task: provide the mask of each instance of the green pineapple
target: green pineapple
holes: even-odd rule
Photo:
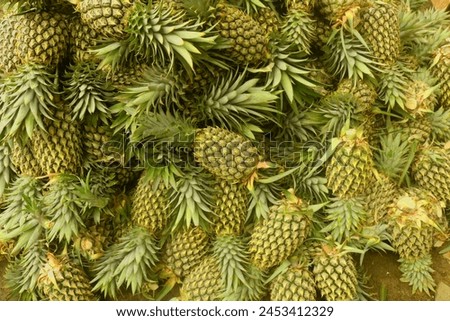
[[[78,264],[66,254],[60,255],[55,255],[51,253],[47,253],[47,261],[41,271],[37,284],[38,291],[42,300],[57,301],[93,301],[97,299],[92,290],[92,287],[86,274]]]
[[[317,297],[316,283],[315,282],[314,276],[309,267],[310,258],[309,253],[302,253],[299,255],[293,255],[289,260],[289,265],[285,268],[270,282],[270,301],[315,301]]]
[[[450,47],[450,43],[447,41],[436,51],[433,62],[431,67],[431,71],[433,76],[440,81],[440,86],[439,105],[447,110],[450,106]]]
[[[373,156],[369,145],[361,129],[346,129],[340,138],[340,142],[331,159],[326,169],[327,184],[334,195],[342,198],[356,196],[362,194],[368,186],[373,176]]]
[[[0,70],[5,73],[9,73],[15,71],[18,65],[20,65],[20,58],[15,53],[16,49],[16,45],[18,36],[17,35],[19,23],[18,17],[14,15],[6,16],[1,17],[0,24]]]
[[[216,28],[221,36],[230,42],[230,48],[227,49],[229,56],[235,63],[242,65],[258,66],[267,61],[270,57],[270,53],[268,45],[269,41],[268,35],[263,27],[254,19],[248,14],[238,8],[229,5],[224,1],[219,1],[215,7],[215,14],[214,23],[217,23]]]
[[[258,10],[251,15],[253,19],[257,21],[265,32],[269,36],[274,34],[279,30],[281,23],[280,19],[276,11],[269,7],[266,7],[262,8],[258,8]]]
[[[70,1],[77,5],[76,8],[78,12],[80,12],[82,20],[94,30],[105,38],[120,38],[124,36],[124,30],[127,26],[128,18],[132,9],[134,0],[79,0],[75,1]]]
[[[400,264],[399,268],[402,274],[400,279],[401,281],[409,284],[412,288],[412,292],[416,293],[417,291],[426,293],[431,296],[430,292],[434,292],[436,284],[433,278],[432,274],[434,271],[431,266],[432,264],[432,258],[430,254],[428,254],[422,257],[410,259],[399,259]]]
[[[450,155],[447,150],[439,146],[428,145],[419,149],[411,169],[415,182],[422,188],[429,191],[439,199],[445,203],[450,201]]]
[[[31,142],[32,151],[44,174],[49,175],[53,174],[66,173],[79,174],[81,167],[82,148],[81,133],[78,121],[73,121],[68,108],[64,103],[60,102],[54,111],[54,121],[45,120],[45,131],[39,128],[35,132]]]
[[[277,265],[290,256],[303,241],[308,237],[311,227],[311,217],[314,211],[300,199],[289,193],[288,196],[277,204],[271,207],[267,218],[262,218],[256,223],[251,235],[249,243],[249,249],[251,257],[251,263],[262,270],[266,270]]]
[[[221,276],[221,271],[220,266],[216,258],[212,256],[207,256],[188,274],[183,283],[180,290],[180,299],[184,301],[218,301],[222,299],[225,291],[225,286],[224,281]]]
[[[165,266],[163,274],[165,276],[174,276],[178,279],[183,279],[193,271],[208,253],[210,248],[210,239],[207,233],[199,227],[193,227],[179,232],[172,236],[170,240],[165,243],[162,253],[162,262]]]
[[[375,2],[372,6],[362,9],[361,16],[362,22],[360,25],[362,31],[361,32],[377,61],[383,64],[388,65],[393,63],[399,57],[401,44],[400,39],[400,25],[398,15],[398,10],[394,4],[387,2]]]
[[[256,171],[259,161],[258,150],[253,145],[251,141],[240,135],[224,129],[216,127],[209,127],[198,130],[195,135],[194,146],[194,153],[196,161],[218,178],[233,182],[242,182],[246,180]]]
[[[14,140],[12,144],[12,149],[11,160],[14,165],[16,173],[19,175],[22,175],[34,177],[39,177],[43,175],[43,172],[38,161],[33,153],[30,142],[22,143],[18,140]]]
[[[242,235],[247,214],[248,192],[244,186],[238,183],[234,184],[224,180],[219,180],[215,186],[215,203],[213,220],[214,230],[217,235]]]
[[[443,205],[430,192],[412,187],[402,192],[394,204],[391,205],[388,214],[388,220],[392,228],[392,243],[397,252],[402,259],[410,259],[421,258],[430,253],[434,242],[434,238],[439,228],[436,222],[443,215],[442,211]]]
[[[342,246],[325,243],[323,243],[314,255],[313,260],[313,272],[317,287],[324,299],[331,301],[348,301],[355,300],[357,296],[358,279],[357,272],[354,261],[351,255],[342,249]]]

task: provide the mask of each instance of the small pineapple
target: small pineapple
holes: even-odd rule
[[[196,133],[194,141],[194,153],[196,161],[199,163],[218,178],[232,182],[242,182],[246,180],[256,171],[259,161],[259,157],[257,148],[253,146],[252,142],[239,134],[221,128],[213,127],[208,127],[203,129],[199,129]]]
[[[280,19],[276,11],[269,7],[265,7],[263,8],[259,8],[256,12],[252,14],[252,18],[257,21],[264,30],[266,34],[270,36],[271,35],[278,31],[280,27]]]
[[[432,274],[434,271],[431,266],[432,264],[432,258],[430,254],[428,254],[420,258],[406,259],[399,259],[400,264],[399,268],[402,274],[401,281],[409,284],[412,288],[412,292],[414,293],[418,291],[420,292],[424,292],[430,295],[430,292],[434,292],[436,284],[433,278]]]
[[[94,61],[97,59],[95,57],[89,50],[93,48],[97,44],[99,37],[98,32],[94,30],[91,26],[87,24],[81,19],[80,15],[74,15],[69,25],[70,40],[69,44],[70,46],[70,53],[75,63],[86,61]]]
[[[340,143],[334,153],[326,169],[327,183],[334,195],[342,198],[356,196],[364,193],[370,182],[373,176],[373,156],[369,145],[361,129],[346,129],[340,139]]]
[[[93,301],[98,298],[94,295],[90,281],[85,273],[77,263],[66,254],[60,255],[56,255],[52,253],[47,253],[47,261],[42,269],[37,282],[38,291],[42,300],[57,301]]]
[[[225,291],[225,284],[222,278],[220,266],[216,258],[212,256],[207,256],[195,267],[192,270],[185,279],[180,290],[180,299],[184,301],[218,301],[222,299]]]
[[[343,250],[342,246],[325,243],[321,244],[313,258],[313,272],[316,283],[321,295],[328,301],[348,301],[355,300],[357,296],[358,279],[357,272],[354,261],[351,255]]]
[[[311,227],[311,218],[313,210],[300,199],[287,192],[288,196],[277,204],[271,207],[267,218],[262,218],[256,223],[251,235],[249,243],[249,249],[251,257],[251,263],[262,270],[266,270],[279,264],[291,255],[304,240],[308,237]]]
[[[162,180],[152,180],[147,176],[145,171],[141,174],[132,198],[131,221],[134,226],[139,226],[145,228],[151,235],[160,233],[166,226],[168,218],[168,208],[169,204],[168,193],[168,189]]]

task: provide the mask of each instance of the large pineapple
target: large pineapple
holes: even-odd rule
[[[340,197],[349,197],[356,196],[364,192],[370,183],[373,176],[373,158],[371,149],[361,129],[347,129],[340,139],[340,143],[334,153],[326,169],[326,174],[328,182],[328,186],[334,194]]]
[[[311,228],[311,218],[313,210],[300,199],[291,194],[277,204],[271,207],[267,218],[263,218],[258,221],[253,229],[249,243],[249,247],[252,264],[263,270],[266,270],[281,263],[284,260],[289,257],[308,236]]]
[[[357,272],[354,261],[351,255],[343,250],[342,246],[325,243],[322,243],[314,256],[313,261],[314,266],[313,271],[317,286],[322,296],[329,301],[348,301],[356,299],[358,282]]]
[[[60,255],[55,255],[51,253],[47,253],[47,261],[42,269],[37,283],[38,291],[40,294],[42,300],[57,301],[92,301],[97,299],[92,290],[89,278],[78,264],[66,254]]]

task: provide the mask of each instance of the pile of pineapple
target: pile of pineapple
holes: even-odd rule
[[[450,194],[450,14],[433,8],[426,0],[154,0],[3,0],[0,24],[0,171],[0,252],[9,262],[4,278],[14,300],[113,300],[129,292],[153,300],[355,300],[367,298],[361,264],[367,251],[396,251],[403,280],[411,285],[411,290],[434,293],[431,249],[448,240],[447,204]]]

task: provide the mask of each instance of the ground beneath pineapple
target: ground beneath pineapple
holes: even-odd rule
[[[435,300],[435,293],[430,296],[425,293],[418,293],[412,294],[411,287],[407,284],[400,281],[401,274],[398,268],[397,255],[393,253],[386,253],[370,252],[365,255],[363,265],[363,269],[368,277],[366,292],[370,294],[374,300],[379,300],[381,299],[393,301],[424,301]],[[439,254],[440,248],[435,248],[432,253],[433,257],[433,268],[435,271],[433,275],[437,285],[443,283],[450,287],[450,252],[445,255]],[[3,277],[7,261],[4,258],[0,260],[0,301],[8,300],[8,294]],[[143,300],[144,298],[137,296],[126,295],[120,300]],[[444,299],[450,300],[450,297],[445,297]]]

